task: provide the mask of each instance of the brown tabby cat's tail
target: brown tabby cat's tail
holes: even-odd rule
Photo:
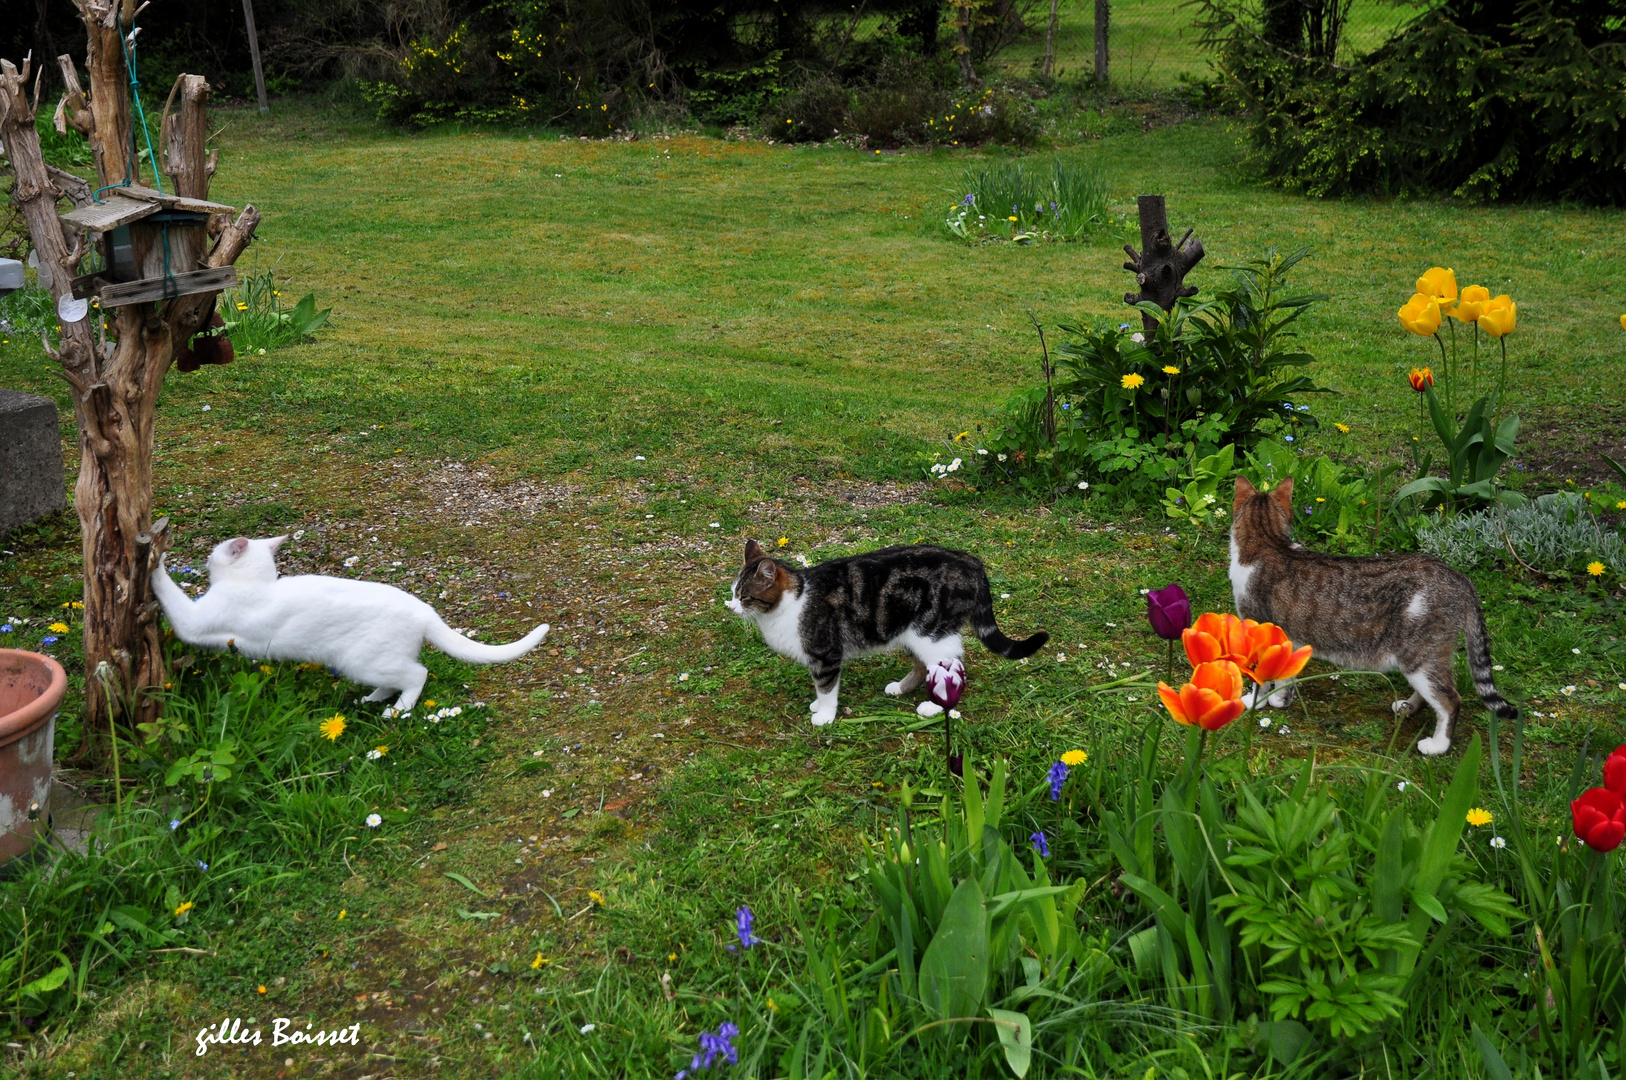
[[[1022,640],[1014,640],[1006,635],[998,628],[989,587],[985,577],[982,583],[982,591],[972,622],[974,632],[983,645],[992,652],[1007,659],[1020,660],[1033,655],[1049,641],[1048,632],[1040,631]]]
[[[1472,605],[1465,629],[1465,638],[1467,661],[1476,691],[1486,708],[1502,719],[1515,719],[1519,715],[1517,708],[1503,698],[1496,687],[1493,676],[1492,658],[1489,646],[1488,632],[1481,607],[1477,602]]]

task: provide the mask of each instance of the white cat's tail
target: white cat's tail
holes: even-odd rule
[[[457,633],[437,616],[425,634],[426,641],[444,653],[456,659],[471,663],[488,664],[511,661],[529,652],[544,640],[550,628],[549,624],[541,624],[520,640],[506,645],[495,646],[475,642]]]

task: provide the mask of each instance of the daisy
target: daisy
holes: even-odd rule
[[[369,814],[365,820],[366,825],[370,828],[376,828],[380,826],[382,822],[382,818],[378,813],[374,812]]]

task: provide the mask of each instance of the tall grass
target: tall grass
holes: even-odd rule
[[[1040,235],[1055,239],[1077,240],[1108,221],[1107,186],[1102,176],[1083,163],[1069,164],[1056,157],[1047,169],[1023,161],[1004,161],[982,167],[968,166],[962,176],[963,195],[955,212],[977,220],[990,234],[1003,236]]]

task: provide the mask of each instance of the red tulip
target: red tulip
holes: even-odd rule
[[[1430,367],[1424,367],[1420,369],[1416,368],[1412,369],[1408,376],[1409,383],[1414,391],[1421,393],[1434,384],[1434,377]]]
[[[1589,848],[1601,852],[1613,851],[1626,837],[1626,802],[1619,793],[1600,787],[1588,790],[1571,803],[1574,832]]]
[[[1208,731],[1218,730],[1236,719],[1246,709],[1241,699],[1244,686],[1240,669],[1234,662],[1223,660],[1198,664],[1193,671],[1191,680],[1176,691],[1165,683],[1159,683],[1158,691],[1163,703],[1176,721]]]
[[[1603,766],[1604,788],[1626,798],[1626,745],[1621,745],[1605,759]]]

